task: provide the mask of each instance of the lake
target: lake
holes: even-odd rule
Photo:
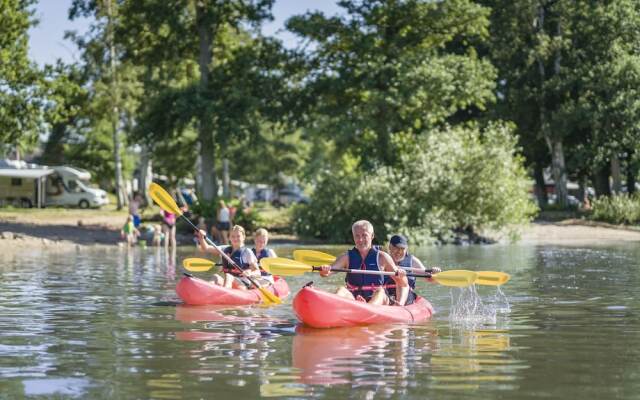
[[[290,306],[291,296],[281,306],[227,309],[179,306],[174,287],[181,274],[181,259],[198,255],[194,248],[179,248],[175,261],[162,250],[106,248],[50,253],[35,250],[28,254],[0,254],[0,398],[178,399],[183,398],[237,399],[263,397],[311,398],[520,399],[542,398],[623,399],[640,398],[640,330],[638,290],[640,283],[640,245],[572,247],[513,245],[421,248],[415,253],[428,265],[438,265],[448,269],[496,270],[511,273],[512,279],[498,292],[495,287],[476,287],[480,302],[469,292],[420,281],[417,290],[431,301],[437,312],[430,321],[416,325],[386,325],[344,329],[316,330],[298,326]],[[311,274],[287,279],[293,292],[312,279],[319,287],[331,289],[344,277],[336,275],[326,279]],[[475,302],[475,312],[459,312],[465,298]],[[293,247],[275,247],[280,256],[290,256]],[[336,254],[346,247],[312,247]]]

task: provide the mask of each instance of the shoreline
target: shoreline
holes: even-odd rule
[[[55,218],[37,219],[13,215],[0,215],[0,248],[4,252],[20,251],[25,249],[42,248],[49,250],[63,250],[90,247],[100,247],[115,248],[124,246],[119,234],[120,228],[114,225],[114,220],[119,221],[111,216],[98,215],[94,218]],[[513,243],[529,245],[566,245],[570,246],[589,245],[601,245],[640,242],[640,229],[632,227],[615,225],[579,219],[567,219],[560,221],[536,221],[522,228],[519,240]],[[295,235],[271,234],[270,243],[278,245],[327,245],[324,241],[309,239],[301,239]],[[177,234],[178,246],[191,245],[193,236],[189,234]],[[505,244],[510,243],[508,239],[500,239],[496,244]],[[250,238],[247,243],[253,243]]]

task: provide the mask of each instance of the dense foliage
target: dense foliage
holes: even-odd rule
[[[362,218],[370,220],[374,225],[378,239],[385,240],[393,233],[402,232],[419,241],[434,237],[446,240],[454,227],[469,230],[498,229],[528,222],[536,209],[527,193],[530,183],[520,157],[516,156],[515,137],[505,125],[492,125],[484,129],[451,128],[432,132],[426,137],[397,144],[413,149],[401,156],[397,168],[380,167],[369,173],[347,168],[325,172],[317,185],[314,197],[308,206],[299,206],[294,217],[296,232],[341,242],[351,241],[350,226],[356,220]]]
[[[228,160],[229,179],[274,185],[298,179],[312,199],[310,206],[297,208],[295,226],[299,233],[342,241],[349,240],[349,225],[359,217],[374,221],[380,238],[398,230],[419,238],[448,236],[452,228],[466,231],[497,230],[528,221],[534,210],[528,198],[534,180],[540,190],[553,179],[557,207],[567,207],[569,181],[576,181],[583,192],[592,185],[599,197],[635,191],[640,159],[640,103],[637,98],[640,79],[640,3],[634,0],[555,0],[551,1],[465,0],[339,0],[340,12],[334,16],[312,11],[289,18],[285,27],[300,39],[301,47],[288,50],[278,39],[261,34],[261,24],[272,19],[273,0],[72,0],[69,18],[87,17],[92,20],[89,31],[67,33],[81,51],[80,61],[70,66],[60,62],[38,68],[27,58],[28,30],[35,23],[32,0],[0,0],[0,150],[34,144],[43,137],[41,161],[50,164],[69,162],[92,171],[103,187],[114,189],[121,177],[129,179],[135,170],[144,171],[143,186],[156,172],[174,187],[186,179],[195,180],[202,204],[211,204],[219,197],[218,181]],[[593,218],[632,222],[633,196],[595,202]],[[546,191],[537,190],[540,206],[547,206]]]
[[[622,195],[610,197],[604,197],[594,200],[592,207],[592,211],[589,217],[594,220],[607,222],[617,224],[637,224],[640,220],[640,195],[636,194],[632,195],[622,194]]]

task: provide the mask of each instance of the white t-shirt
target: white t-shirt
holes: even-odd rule
[[[219,222],[230,222],[230,213],[229,208],[225,207],[221,209],[220,208],[218,219]]]

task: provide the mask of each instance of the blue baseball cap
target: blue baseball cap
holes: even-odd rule
[[[408,246],[408,240],[405,236],[401,235],[393,235],[390,240],[390,244],[394,246],[395,247],[403,248],[407,248]]]

